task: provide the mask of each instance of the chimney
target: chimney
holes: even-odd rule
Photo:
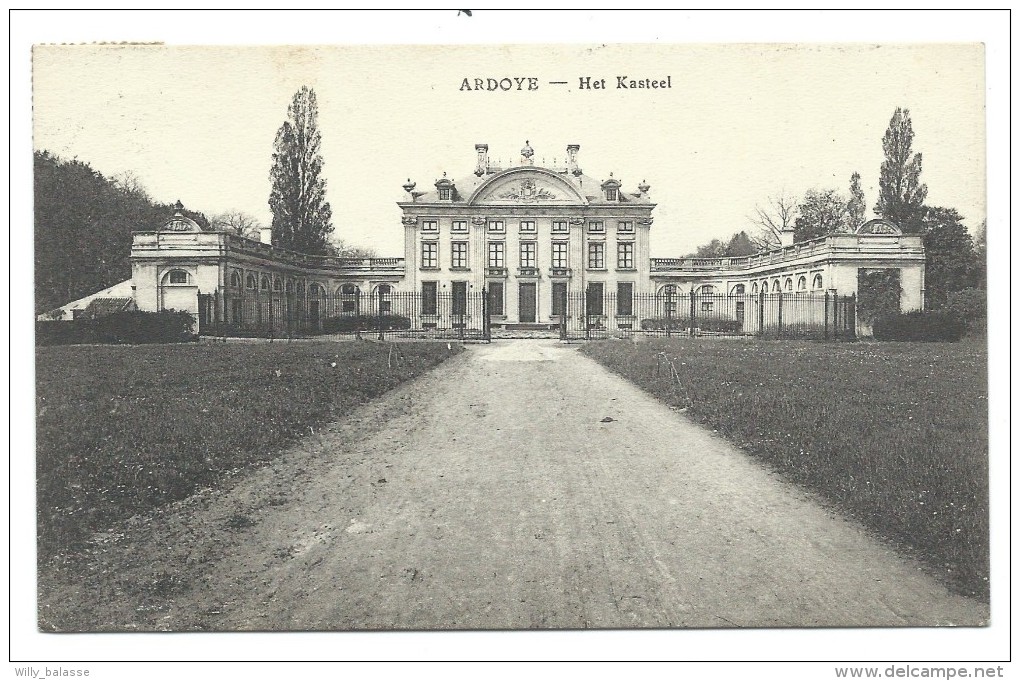
[[[486,173],[489,165],[488,156],[488,145],[483,143],[479,144],[475,144],[475,148],[477,153],[477,164],[474,173],[475,175],[480,177]]]
[[[260,234],[260,242],[266,244],[271,245],[272,241],[272,227],[261,227],[259,234]]]
[[[569,144],[566,149],[567,153],[567,171],[574,175],[578,176],[582,174],[582,170],[578,167],[577,156],[580,146],[577,144]]]

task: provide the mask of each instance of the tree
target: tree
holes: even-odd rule
[[[219,231],[226,231],[255,240],[259,240],[262,225],[255,217],[241,211],[228,211],[223,213],[213,216],[211,223],[213,229]]]
[[[130,258],[133,231],[158,230],[174,213],[174,206],[152,202],[137,176],[129,171],[109,178],[96,171],[87,163],[77,160],[65,161],[45,151],[35,151],[34,157],[35,310],[40,313],[120,282],[132,276]],[[201,213],[185,210],[184,214],[205,228],[209,223]]]
[[[982,289],[987,288],[987,243],[986,239],[987,227],[986,219],[982,221],[973,238],[974,248],[974,274],[972,278],[975,286]]]
[[[780,234],[793,228],[797,215],[797,201],[792,197],[784,192],[769,198],[765,207],[755,205],[755,213],[749,219],[757,232],[751,239],[757,250],[764,251],[779,247],[781,243]]]
[[[918,233],[922,228],[921,221],[925,214],[924,202],[927,194],[927,187],[920,182],[923,156],[919,153],[912,153],[912,143],[914,135],[908,109],[896,108],[882,142],[885,159],[881,165],[879,185],[879,197],[874,212],[897,224],[907,233]]]
[[[718,239],[712,239],[709,243],[698,247],[695,253],[690,256],[697,258],[720,258],[726,256],[726,244],[722,241]]]
[[[117,174],[111,178],[112,183],[127,195],[135,195],[148,201],[152,201],[139,176],[134,171],[128,170]]]
[[[809,190],[797,209],[798,215],[794,224],[794,242],[800,242],[836,233],[844,233],[852,230],[852,223],[847,199],[835,190]]]
[[[273,163],[270,173],[272,186],[269,204],[273,212],[272,241],[274,245],[309,254],[327,254],[327,237],[333,230],[330,205],[325,199],[325,181],[321,176],[323,160],[319,152],[321,140],[317,122],[317,100],[313,90],[304,85],[295,95],[288,109],[288,120],[283,123],[277,133],[274,146]]]
[[[698,248],[694,253],[686,257],[701,258],[741,257],[753,254],[758,251],[754,244],[745,231],[736,233],[726,242],[719,239],[713,239],[708,243]]]
[[[350,244],[342,240],[336,240],[328,244],[328,254],[338,257],[345,258],[369,259],[378,257],[377,252],[373,248],[360,247]]]
[[[741,257],[751,255],[757,252],[758,250],[749,236],[744,230],[734,234],[727,245],[726,250],[726,257]]]
[[[851,177],[850,182],[850,198],[847,207],[851,225],[855,229],[864,223],[866,205],[864,193],[861,187],[860,176],[859,172],[854,172]]]
[[[970,287],[974,283],[976,268],[973,239],[963,223],[963,217],[953,208],[931,207],[926,210],[921,222],[926,257],[925,288],[926,303],[929,308],[936,309],[943,307],[951,293]]]

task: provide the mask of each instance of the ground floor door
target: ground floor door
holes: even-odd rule
[[[536,283],[519,283],[519,312],[518,321],[521,323],[532,323],[536,322]]]

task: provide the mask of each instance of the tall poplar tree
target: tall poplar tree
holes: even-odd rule
[[[875,209],[879,215],[899,225],[905,232],[916,233],[922,229],[921,221],[925,213],[924,204],[928,188],[920,181],[922,158],[921,153],[912,153],[913,132],[908,109],[896,108],[883,139],[883,149],[885,157],[880,169],[879,196]]]
[[[863,190],[861,186],[861,180],[859,172],[854,172],[851,177],[850,184],[850,199],[847,206],[852,228],[855,229],[861,225],[864,221],[865,211],[865,198]]]
[[[274,145],[273,163],[270,173],[272,187],[269,202],[273,214],[272,227],[272,244],[303,253],[322,255],[328,254],[328,236],[333,230],[330,205],[325,199],[325,181],[321,176],[323,161],[320,151],[321,137],[317,123],[317,103],[314,91],[304,85],[295,95],[288,109],[288,118],[278,130]]]

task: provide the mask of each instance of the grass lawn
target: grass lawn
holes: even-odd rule
[[[987,599],[989,561],[987,352],[979,343],[863,343],[851,344],[695,339],[657,339],[642,343],[605,342],[586,344],[583,352],[671,405],[688,407],[688,415],[714,429],[792,480],[816,491],[887,538],[906,547],[963,593]]]
[[[37,468],[39,560],[76,548],[91,532],[106,528],[113,522],[187,496],[200,487],[212,485],[231,472],[267,462],[289,442],[345,414],[361,404],[422,373],[463,349],[443,343],[303,343],[37,347]]]

